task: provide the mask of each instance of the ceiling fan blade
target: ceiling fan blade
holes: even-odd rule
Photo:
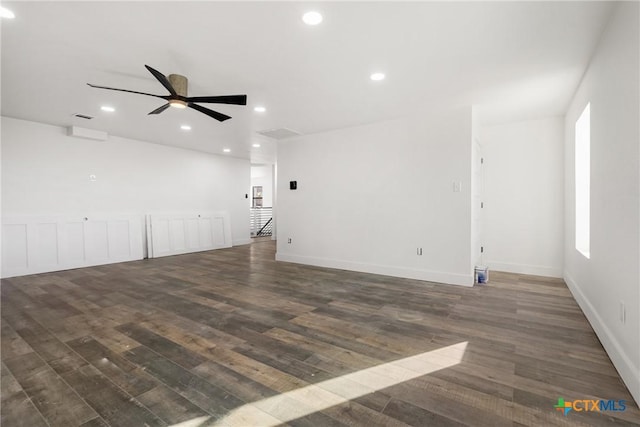
[[[177,95],[176,91],[175,90],[167,78],[167,77],[158,71],[147,65],[144,66],[154,75],[154,76],[173,96]]]
[[[190,102],[189,101],[188,106],[188,107],[192,108],[213,118],[221,122],[231,118],[231,117],[215,111],[209,109]]]
[[[149,115],[154,114],[159,114],[166,110],[170,105],[170,103],[167,103],[156,109],[147,114]]]
[[[191,97],[187,98],[188,102],[213,103],[227,104],[242,105],[246,105],[247,99],[247,95],[231,95],[227,96],[211,96],[195,97]]]
[[[156,97],[164,99],[169,99],[169,97],[168,96],[164,96],[146,93],[135,91],[122,89],[107,87],[95,85],[88,83],[86,84],[90,86],[90,87],[110,90],[126,92],[131,93],[144,95]]]

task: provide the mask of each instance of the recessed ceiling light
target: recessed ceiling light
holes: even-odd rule
[[[0,7],[0,17],[2,18],[13,19],[15,18],[15,14],[10,10],[5,8],[6,7]]]
[[[192,129],[191,126],[187,125],[181,125],[181,127],[179,127],[183,130],[186,130],[187,131]]]
[[[223,152],[227,153],[231,152],[231,149],[227,148],[225,148],[224,147]]]
[[[254,106],[254,111],[259,112],[261,113],[266,111],[266,108],[262,106],[256,106],[255,108]]]
[[[107,112],[114,112],[115,110],[115,108],[110,106],[101,106],[101,110]]]
[[[310,12],[305,13],[302,18],[305,24],[312,26],[313,26],[317,25],[321,23],[323,19],[322,15],[318,12],[314,11],[310,11]]]
[[[384,80],[385,76],[385,74],[383,73],[377,72],[370,75],[370,79],[374,81],[379,81]]]
[[[256,143],[252,145],[254,148],[258,148],[262,146],[261,145],[257,143]]]

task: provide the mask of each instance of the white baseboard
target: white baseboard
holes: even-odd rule
[[[499,271],[522,274],[533,275],[556,278],[562,278],[563,274],[561,269],[552,267],[517,264],[505,263],[487,260],[485,264],[490,270]]]
[[[232,241],[232,246],[237,246],[250,244],[251,242],[251,238],[247,239],[237,239]]]
[[[126,257],[119,259],[113,259],[105,261],[95,261],[90,264],[82,263],[71,263],[64,266],[52,266],[38,267],[28,270],[14,272],[11,274],[5,274],[4,270],[0,276],[3,279],[30,275],[72,270],[106,265],[118,263],[122,263],[142,260],[145,259],[141,257],[137,258]]]
[[[278,252],[275,260],[280,261],[330,268],[391,276],[433,282],[471,287],[474,283],[474,278],[472,274],[467,275],[463,274],[440,272],[418,269],[380,265],[348,261],[286,254]]]
[[[591,325],[616,369],[635,400],[636,404],[640,404],[640,367],[635,365],[631,358],[624,350],[618,341],[602,319],[593,305],[584,294],[577,284],[565,270],[564,278],[574,298],[577,302]]]

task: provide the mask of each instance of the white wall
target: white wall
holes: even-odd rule
[[[470,249],[471,242],[470,183],[471,139],[471,108],[418,116],[300,137],[278,142],[278,230],[277,259],[287,261],[464,285],[473,285]],[[462,182],[462,192],[453,192],[453,181]],[[298,190],[289,190],[290,180],[297,180]],[[423,249],[422,257],[416,254],[418,246]]]
[[[564,278],[636,401],[640,403],[640,253],[639,246],[640,226],[639,203],[640,186],[639,77],[639,4],[635,2],[623,2],[617,6],[586,73],[566,115],[565,130],[565,261]],[[591,159],[590,260],[575,249],[575,236],[574,127],[576,121],[589,101],[591,105]],[[620,321],[620,302],[626,304],[626,323]]]
[[[555,277],[562,277],[563,255],[563,206],[564,189],[563,180],[564,122],[562,116],[486,127],[480,129],[482,147],[484,180],[483,244],[484,248],[483,262],[494,270]]]
[[[263,207],[273,207],[273,165],[251,165],[251,187],[258,186],[263,186]],[[249,193],[251,199],[252,192]]]
[[[228,211],[230,216],[233,244],[249,243],[248,209],[245,194],[250,184],[250,165],[248,161],[111,136],[104,142],[95,141],[67,136],[65,128],[2,117],[1,141],[2,157],[2,216],[35,215],[98,214],[134,214],[207,211]],[[91,174],[97,175],[95,183],[88,180]]]

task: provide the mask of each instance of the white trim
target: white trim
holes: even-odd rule
[[[36,267],[29,269],[14,271],[8,273],[2,272],[1,279],[7,279],[11,278],[37,274],[49,273],[63,271],[74,270],[92,267],[138,261],[145,259],[141,257],[139,258],[123,257],[121,258],[115,258],[111,260],[91,262],[90,264],[84,263],[79,263],[69,264],[59,267]]]
[[[177,214],[148,214],[151,233],[147,234],[148,244],[151,248],[149,258],[154,258],[232,247],[230,219],[226,211],[214,212],[187,213]],[[222,230],[215,228],[216,221],[222,224]]]
[[[473,274],[463,274],[440,272],[411,268],[380,265],[350,261],[285,254],[278,252],[275,260],[280,261],[330,268],[391,276],[447,284],[471,287],[474,283],[474,279]]]
[[[562,278],[563,274],[561,268],[521,264],[504,263],[488,260],[485,265],[491,269],[489,270],[522,274],[533,275],[556,278]]]
[[[144,244],[146,251],[145,258],[154,258],[153,251],[153,243],[151,223],[151,215],[146,214],[144,218],[145,230],[144,240],[145,244]]]
[[[247,238],[249,239],[241,239],[233,240],[232,242],[232,246],[237,246],[250,244],[252,242],[251,238]]]
[[[84,215],[21,215],[2,216],[2,267],[0,276],[4,278],[58,271],[137,260],[143,259],[143,228],[142,215],[110,214],[100,214],[95,213]],[[54,233],[40,234],[41,226],[45,226]],[[8,234],[7,229],[16,228],[18,233]],[[95,225],[101,228],[91,231]]]
[[[640,367],[634,365],[633,361],[625,351],[598,313],[593,305],[584,294],[578,285],[570,276],[566,270],[564,273],[564,279],[567,284],[569,289],[585,315],[603,346],[607,354],[627,387],[637,403],[640,403]]]

